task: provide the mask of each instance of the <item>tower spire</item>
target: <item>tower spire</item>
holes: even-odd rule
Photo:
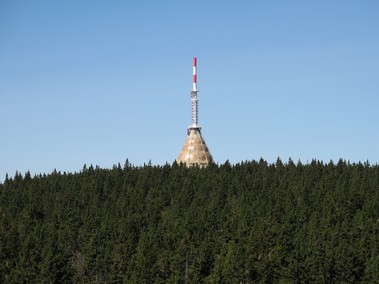
[[[199,128],[198,123],[198,99],[197,92],[198,94],[197,85],[197,59],[195,56],[193,59],[193,88],[191,92],[192,112],[192,124],[190,128]]]
[[[197,69],[196,71],[197,67],[197,59],[195,56],[193,59],[193,90],[191,91],[196,92],[197,92]]]

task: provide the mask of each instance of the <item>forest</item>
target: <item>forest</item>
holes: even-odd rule
[[[107,169],[85,165],[80,172],[70,173],[55,170],[50,173],[31,176],[30,172],[8,176],[0,186],[0,283],[271,283],[379,283],[379,166],[366,163],[351,163],[344,160],[325,162],[314,160],[306,164],[290,160],[283,162],[279,159],[272,164],[262,159],[236,163],[211,164],[206,168],[193,167],[188,168],[182,164],[151,165],[135,166],[126,161],[124,165],[119,164]]]

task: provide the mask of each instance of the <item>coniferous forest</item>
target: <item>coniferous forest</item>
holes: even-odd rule
[[[55,171],[49,174],[31,176],[29,172],[8,178],[0,186],[0,283],[251,283],[379,283],[379,167],[364,163],[351,163],[344,161],[325,163],[315,160],[307,164],[278,161],[272,164],[262,160],[248,161],[233,165],[228,162],[220,165],[213,164],[203,169],[176,164],[160,166],[145,165],[137,168],[126,161],[124,166],[118,165],[109,170],[85,165],[80,173],[63,173]]]

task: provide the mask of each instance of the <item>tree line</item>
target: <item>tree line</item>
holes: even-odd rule
[[[211,164],[207,168],[187,167],[177,163],[155,166],[149,164],[139,167],[131,165],[127,160],[123,166],[119,164],[110,169],[89,166],[76,173],[54,171],[48,174],[31,176],[29,172],[8,177],[0,186],[0,283],[70,283],[74,282],[107,283],[357,283],[379,283],[379,167],[364,163],[350,163],[343,160],[326,163],[315,160],[307,164],[290,160],[284,163],[279,159],[273,164],[262,159],[258,161],[247,161],[232,165],[228,161],[223,164]]]

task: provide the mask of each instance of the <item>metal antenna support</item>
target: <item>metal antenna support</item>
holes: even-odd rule
[[[198,91],[191,91],[191,95],[192,109],[192,127],[194,128],[198,128],[198,97],[197,95]]]

